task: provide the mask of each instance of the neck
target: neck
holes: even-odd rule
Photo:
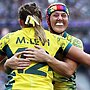
[[[50,30],[51,33],[63,36],[64,32],[65,31],[58,33],[53,30]]]

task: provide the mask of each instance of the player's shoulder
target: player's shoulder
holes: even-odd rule
[[[52,33],[48,30],[45,29],[45,32],[46,36],[56,37],[60,37],[62,36],[58,35]]]
[[[75,41],[77,41],[81,43],[82,43],[82,40],[74,36],[72,36],[73,43]]]
[[[82,40],[72,35],[68,34],[69,37],[71,37],[70,41],[71,40],[70,42],[74,45],[78,47],[83,49],[83,44]]]
[[[46,34],[47,36],[47,34],[51,34],[49,30],[45,29],[44,30]]]
[[[45,29],[46,30],[44,30],[47,38],[49,38],[49,39],[54,37],[54,36],[50,31]]]
[[[66,37],[68,41],[69,40],[71,42],[77,41],[81,43],[83,42],[78,38],[74,36],[69,34],[70,33],[65,32],[64,35],[65,39]]]
[[[16,30],[18,31],[10,32],[1,38],[1,40],[5,39],[9,39],[17,36],[17,34],[21,35],[20,34],[19,32],[22,30]]]
[[[12,34],[12,32],[11,32],[7,34],[0,39],[2,39],[9,38]]]

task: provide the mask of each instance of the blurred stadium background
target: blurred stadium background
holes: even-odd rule
[[[45,18],[46,20],[45,15],[45,11],[49,4],[55,2],[62,2],[66,4],[69,8],[70,11],[69,26],[67,30],[67,32],[68,32],[73,35],[79,38],[83,41],[84,47],[84,51],[88,53],[90,53],[90,0],[0,0],[0,38],[9,32],[12,32],[18,29],[20,29],[20,27],[18,21],[17,11],[19,6],[27,2],[31,2],[32,1],[37,3],[41,8],[43,16],[43,21],[42,23],[44,27],[45,28],[47,29],[48,28]],[[77,86],[77,90],[90,90],[90,68],[86,66],[81,65],[78,69],[77,72],[77,80],[76,78]],[[4,86],[3,86],[7,79],[7,75],[4,73],[2,68],[0,66],[0,90],[4,90]]]

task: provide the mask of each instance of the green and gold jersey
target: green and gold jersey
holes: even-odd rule
[[[69,78],[67,78],[58,74],[54,72],[54,80],[55,82],[54,86],[54,90],[76,90],[76,82],[75,84],[76,73],[75,73]],[[63,37],[67,39],[69,42],[70,40],[70,43],[74,44],[72,45],[79,47],[82,51],[83,49],[83,44],[81,40],[75,37],[68,34],[69,33],[64,32]],[[62,48],[59,48],[58,52],[56,53],[55,57],[60,60],[64,60],[63,59],[65,56],[64,57]],[[58,57],[60,54],[61,57],[60,58]]]
[[[63,50],[65,55],[67,53],[69,49],[69,48],[73,45],[69,43],[68,40],[65,39],[60,36],[54,35],[49,32],[50,31],[45,30],[46,35],[47,39],[48,42],[44,44],[42,44],[40,40],[35,38],[35,35],[34,28],[24,28],[21,30],[19,30],[15,32],[7,34],[7,35],[3,37],[0,41],[0,54],[2,55],[4,53],[6,54],[8,58],[9,58],[15,54],[17,52],[19,52],[25,50],[27,48],[34,48],[34,45],[39,45],[45,49],[51,56],[55,56],[55,54],[58,50],[61,47]],[[12,70],[12,71],[8,76],[9,80],[7,84],[6,85],[6,90],[43,90],[41,89],[46,90],[53,90],[52,80],[53,78],[53,73],[51,68],[50,70],[50,67],[46,64],[48,63],[39,63],[32,61],[31,62],[30,66],[26,68],[23,70]]]

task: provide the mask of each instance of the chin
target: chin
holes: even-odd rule
[[[60,33],[65,31],[65,29],[60,29],[56,30],[58,33]]]

